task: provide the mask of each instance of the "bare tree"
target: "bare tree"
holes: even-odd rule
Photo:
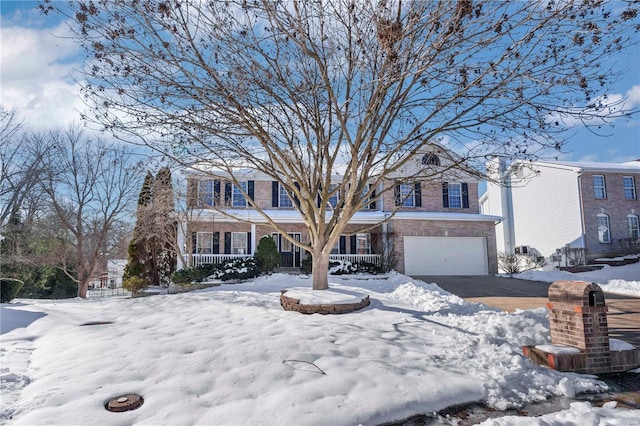
[[[330,252],[352,215],[370,202],[369,185],[402,176],[408,181],[433,179],[452,169],[477,174],[488,155],[534,158],[562,147],[563,118],[619,117],[626,114],[599,95],[617,75],[610,57],[633,44],[637,23],[636,5],[630,2],[619,11],[615,5],[598,1],[571,1],[394,0],[366,1],[338,0],[306,1],[236,0],[205,2],[103,0],[72,2],[72,28],[89,55],[84,93],[91,110],[84,116],[123,138],[139,140],[186,166],[199,161],[227,172],[237,184],[240,169],[249,167],[267,174],[290,192],[311,236],[309,245],[290,240],[313,255],[313,289],[328,288],[327,266]],[[402,170],[418,150],[440,151],[447,160],[439,167]],[[285,238],[288,233],[245,195],[250,204]],[[330,211],[325,208],[330,197],[340,191],[340,204]],[[345,172],[337,186],[331,186],[337,165]],[[46,11],[57,6],[49,0],[41,6]]]
[[[78,284],[78,296],[85,298],[89,284],[108,252],[110,240],[121,231],[121,225],[129,214],[139,181],[139,166],[132,151],[128,148],[108,144],[100,140],[93,140],[85,136],[79,128],[71,126],[68,130],[50,132],[49,137],[55,148],[49,151],[44,159],[44,174],[38,183],[47,195],[48,204],[56,221],[55,238],[48,239],[63,247],[70,247],[72,255],[66,249],[46,250],[48,257],[45,261],[59,267]]]
[[[15,110],[8,110],[0,105],[0,226],[5,227],[11,216],[22,215],[29,217],[34,214],[33,208],[37,203],[38,196],[36,185],[41,172],[44,155],[49,148],[43,135],[31,132],[24,128]]]

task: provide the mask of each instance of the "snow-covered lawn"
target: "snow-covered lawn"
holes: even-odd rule
[[[465,301],[431,284],[427,284],[393,272],[385,279],[331,278],[333,288],[370,294],[371,306],[357,313],[330,316],[306,315],[282,310],[278,302],[281,288],[310,287],[309,278],[276,274],[243,284],[225,285],[195,292],[133,299],[117,298],[97,300],[18,300],[2,306],[1,390],[2,400],[1,422],[19,425],[62,424],[86,425],[135,424],[164,425],[270,424],[283,425],[372,425],[471,401],[483,401],[498,411],[554,396],[606,390],[606,385],[592,376],[556,372],[533,364],[521,355],[523,345],[549,343],[547,311],[543,308],[510,314]],[[640,417],[640,411],[577,406],[555,416],[619,419],[622,425]],[[140,393],[145,403],[135,411],[111,414],[103,408],[107,399],[126,393]],[[84,326],[80,324],[99,321],[112,323]],[[500,424],[537,421],[530,418]]]
[[[576,273],[571,273],[564,271],[529,271],[514,275],[514,278],[550,282],[565,280],[577,280],[593,282],[597,283],[605,292],[623,294],[640,297],[640,262],[622,266],[613,266],[605,265],[602,269],[588,272]]]

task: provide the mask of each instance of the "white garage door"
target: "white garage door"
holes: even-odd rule
[[[409,275],[488,275],[486,240],[481,237],[441,237],[408,236],[404,238],[405,273]]]

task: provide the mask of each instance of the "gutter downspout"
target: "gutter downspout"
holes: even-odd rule
[[[577,173],[577,178],[579,205],[580,212],[581,230],[582,230],[581,237],[581,244],[582,248],[586,250],[586,221],[584,209],[583,204],[582,179],[583,174],[585,173],[585,169],[580,169]]]

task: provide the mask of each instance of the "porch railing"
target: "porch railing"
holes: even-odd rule
[[[253,256],[249,254],[191,254],[189,258],[189,254],[185,256],[190,259],[190,266],[199,266],[203,264],[217,264],[240,258],[248,258]],[[343,260],[355,263],[365,262],[377,265],[381,265],[381,255],[377,254],[333,254],[329,256],[331,261],[336,261]]]
[[[342,260],[344,261],[348,261],[352,263],[358,263],[365,262],[377,265],[381,265],[381,255],[377,254],[331,254],[330,257],[330,261],[338,261]]]
[[[247,258],[254,257],[250,254],[192,254],[184,256],[191,260],[189,260],[191,266],[199,266],[203,264],[216,264],[223,263],[227,261],[237,259]]]

